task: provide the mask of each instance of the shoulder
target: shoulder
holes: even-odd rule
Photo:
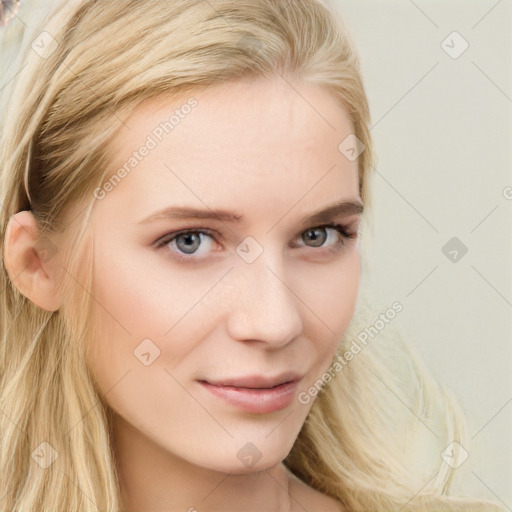
[[[288,472],[290,480],[291,511],[299,511],[308,510],[308,512],[344,512],[345,510],[339,501],[314,489],[303,482],[294,475]]]

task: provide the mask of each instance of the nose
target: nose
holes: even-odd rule
[[[243,263],[234,270],[231,284],[229,306],[229,315],[227,323],[227,330],[232,339],[243,341],[258,341],[272,348],[278,348],[284,346],[294,339],[302,332],[303,326],[302,319],[297,307],[301,302],[283,277],[284,273],[268,267],[265,258],[261,258],[250,264]]]

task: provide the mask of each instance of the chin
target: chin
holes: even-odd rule
[[[263,471],[273,467],[281,463],[284,458],[273,458],[271,459],[266,459],[264,463],[263,459],[251,466],[245,466],[241,463],[235,464],[230,463],[217,470],[223,473],[227,473],[237,475],[245,475],[249,474]]]
[[[241,449],[235,450],[232,453],[216,456],[212,453],[212,457],[207,460],[203,459],[200,464],[203,467],[217,472],[239,475],[243,475],[266,470],[279,464],[283,461],[287,454],[284,450],[283,453],[277,454],[275,450],[270,450],[271,455],[266,457],[261,453],[247,443],[246,447]]]

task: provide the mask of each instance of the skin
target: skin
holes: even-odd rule
[[[95,204],[90,224],[94,239],[93,320],[99,334],[92,342],[89,364],[98,387],[114,414],[114,446],[126,512],[163,510],[234,511],[288,510],[288,487],[292,510],[340,511],[341,504],[300,482],[283,465],[315,399],[304,405],[297,399],[327,370],[355,309],[361,271],[357,230],[362,217],[356,213],[329,219],[343,224],[357,238],[344,240],[338,252],[328,251],[344,239],[332,229],[319,230],[321,248],[300,238],[320,223],[302,224],[300,220],[338,201],[362,202],[358,192],[357,161],[349,161],[337,147],[354,130],[345,110],[328,90],[298,81],[291,85],[279,77],[272,80],[260,78],[209,87],[193,95],[199,103],[124,179]],[[10,276],[22,292],[43,309],[56,310],[60,306],[57,257],[44,263],[33,249],[37,228],[30,212],[21,212],[12,218],[6,234],[5,260]],[[303,375],[290,406],[267,414],[246,413],[204,390],[198,380],[257,374],[276,375],[290,369]],[[119,169],[152,131],[188,98],[159,97],[140,104],[111,144],[112,171]],[[236,211],[246,218],[241,224],[210,220],[162,219],[148,223],[138,223],[161,208],[175,205]],[[202,235],[194,264],[173,259],[187,245],[170,242],[158,249],[151,245],[163,235],[185,229],[212,229],[212,238]],[[254,262],[248,264],[235,250],[248,235],[254,238],[264,251]],[[134,351],[147,338],[161,353],[148,367],[134,356]],[[255,446],[262,457],[249,468],[236,455],[248,442]]]

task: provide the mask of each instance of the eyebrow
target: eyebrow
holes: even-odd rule
[[[245,220],[243,215],[238,212],[219,209],[214,210],[210,209],[202,209],[184,206],[173,206],[159,210],[148,217],[138,222],[138,224],[144,224],[161,219],[200,219],[204,220],[209,219],[232,223],[241,223]],[[342,201],[330,205],[323,209],[312,213],[302,218],[299,222],[302,224],[309,223],[319,223],[327,221],[335,217],[355,215],[363,214],[364,206],[360,201]]]

